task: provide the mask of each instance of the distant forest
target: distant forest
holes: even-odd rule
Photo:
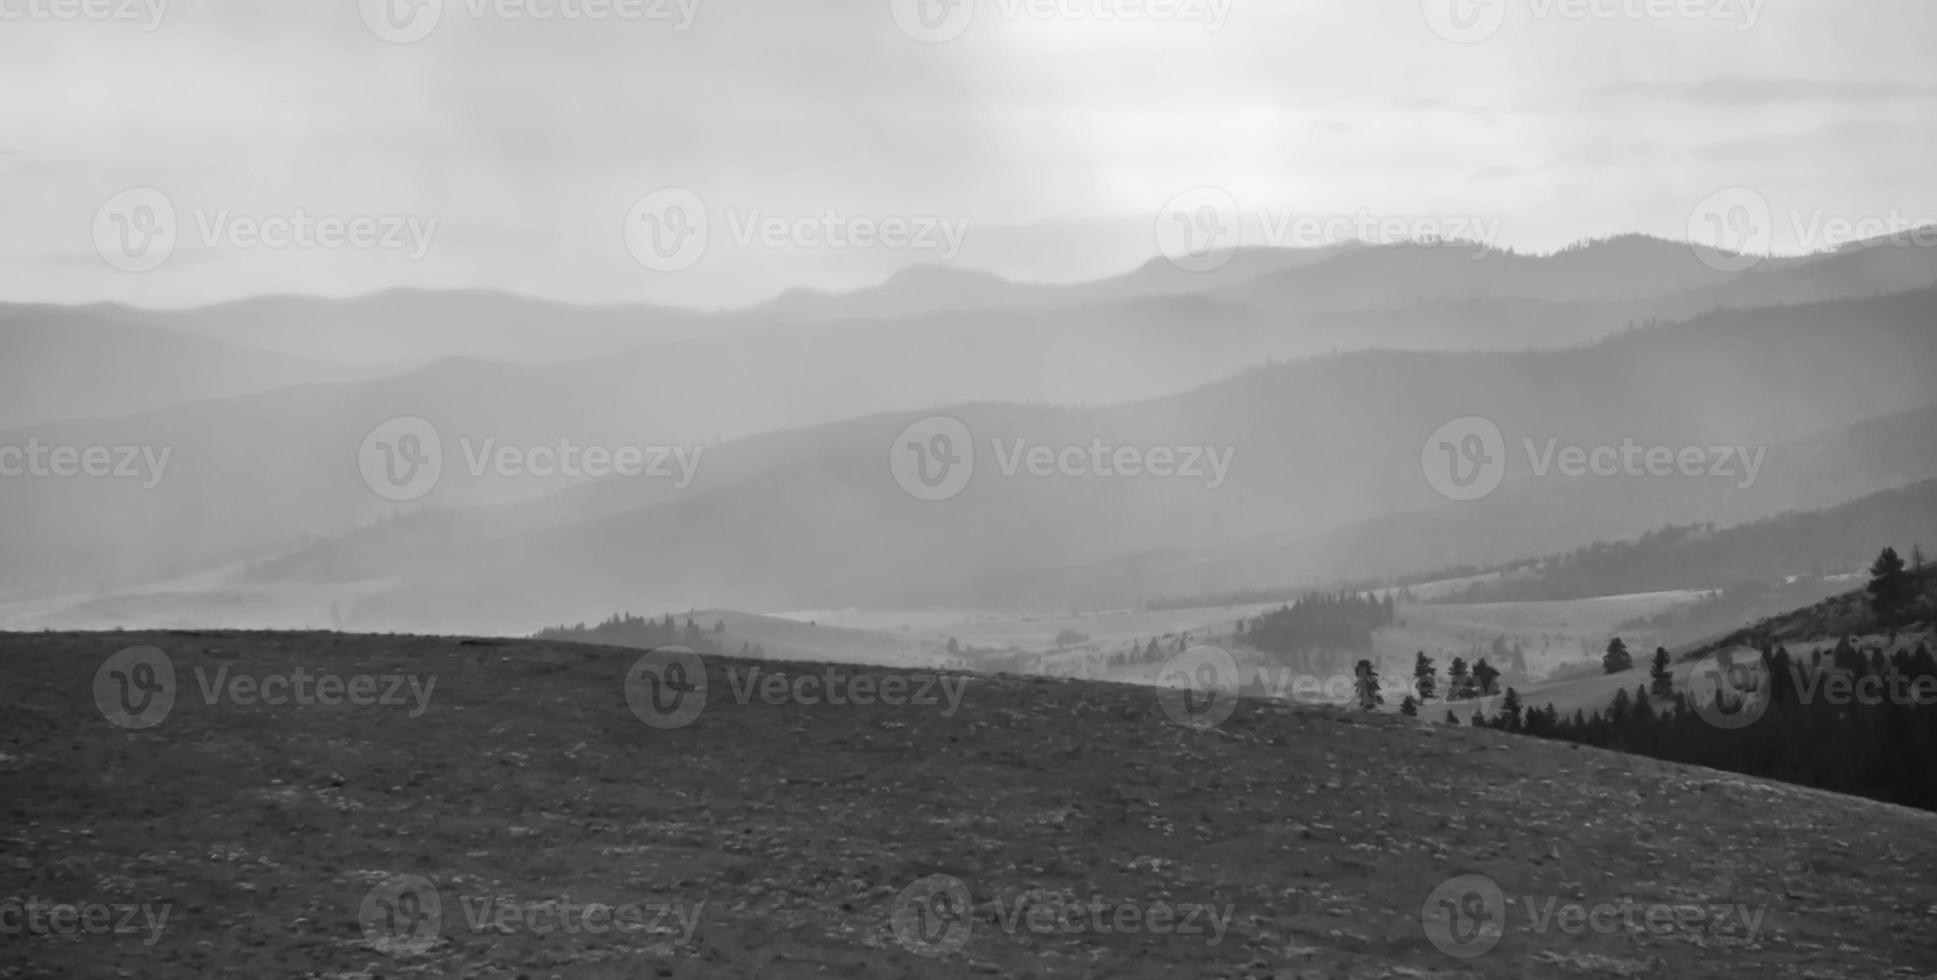
[[[1937,616],[1937,568],[1912,566],[1887,547],[1870,568],[1870,582],[1863,591],[1780,617],[1722,641],[1723,648],[1779,629],[1794,635],[1821,635],[1828,626],[1844,636],[1826,658],[1819,650],[1804,659],[1791,656],[1783,644],[1761,643],[1754,662],[1722,664],[1734,681],[1716,686],[1718,700],[1692,704],[1686,691],[1675,692],[1666,651],[1657,649],[1650,682],[1620,693],[1606,711],[1563,719],[1551,708],[1522,710],[1517,693],[1509,689],[1491,725],[1505,730],[1575,742],[1826,789],[1929,810],[1937,810],[1937,666],[1927,642],[1885,653],[1888,643],[1861,645],[1850,634],[1896,636],[1896,631],[1926,628]]]
[[[535,634],[533,639],[582,642],[650,649],[666,646],[683,646],[702,654],[726,654],[730,652],[721,648],[724,641],[724,621],[716,621],[711,627],[703,628],[689,615],[681,626],[670,613],[659,619],[628,614],[614,615],[590,628],[585,623],[547,628]],[[764,648],[743,644],[738,655],[759,659],[765,657]]]
[[[1937,661],[1925,644],[1886,657],[1879,649],[1863,654],[1846,640],[1825,665],[1819,654],[1804,662],[1791,658],[1783,648],[1763,652],[1755,696],[1767,699],[1765,712],[1744,728],[1729,729],[1711,723],[1680,693],[1664,706],[1644,683],[1631,695],[1624,689],[1606,711],[1562,719],[1550,709],[1529,709],[1518,720],[1504,704],[1495,724],[1509,730],[1821,788],[1929,810],[1937,810]],[[1876,697],[1830,697],[1845,682],[1854,693],[1874,689]]]
[[[1372,631],[1394,621],[1394,599],[1389,593],[1383,598],[1343,592],[1334,594],[1314,593],[1256,617],[1237,622],[1236,641],[1274,656],[1283,664],[1309,670],[1330,670],[1342,655],[1372,651]]]
[[[1473,583],[1436,601],[1445,603],[1562,600],[1657,591],[1776,583],[1791,575],[1816,579],[1827,574],[1860,570],[1883,542],[1908,536],[1913,542],[1927,535],[1937,541],[1937,482],[1928,481],[1863,498],[1825,511],[1790,514],[1719,530],[1711,524],[1668,526],[1622,543],[1596,543],[1509,570],[1499,578]]]

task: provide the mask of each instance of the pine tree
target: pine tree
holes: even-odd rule
[[[1506,731],[1517,732],[1523,728],[1522,709],[1521,702],[1516,690],[1509,686],[1501,703],[1500,716],[1502,726]]]
[[[1655,652],[1650,672],[1651,680],[1651,693],[1657,697],[1671,697],[1673,693],[1673,680],[1669,654],[1665,647],[1658,647]]]
[[[1636,725],[1643,725],[1653,722],[1655,715],[1648,687],[1644,685],[1638,685],[1635,692],[1632,720]]]
[[[1369,711],[1384,703],[1376,670],[1370,660],[1360,660],[1355,669],[1357,696],[1361,709]]]
[[[1497,684],[1500,672],[1488,663],[1485,657],[1481,657],[1472,669],[1472,690],[1476,696],[1491,696],[1498,688]]]
[[[1465,700],[1472,698],[1472,683],[1465,660],[1460,657],[1454,657],[1448,668],[1449,684],[1448,700]]]
[[[1617,636],[1610,640],[1603,658],[1604,672],[1609,675],[1633,669],[1633,660],[1623,641]]]
[[[1608,718],[1617,728],[1625,726],[1632,711],[1632,698],[1626,687],[1618,690],[1612,701],[1608,710]]]
[[[1402,715],[1410,717],[1416,717],[1418,713],[1418,704],[1412,695],[1408,694],[1402,701],[1400,707],[1400,711]]]
[[[1893,622],[1908,596],[1910,581],[1905,572],[1905,563],[1892,547],[1885,547],[1869,570],[1872,578],[1867,588],[1872,598],[1872,607],[1878,619],[1886,624]]]
[[[1433,661],[1421,650],[1416,657],[1414,674],[1415,680],[1414,687],[1421,702],[1433,699],[1437,692],[1436,669]]]

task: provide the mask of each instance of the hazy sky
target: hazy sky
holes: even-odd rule
[[[1770,206],[1774,249],[1824,243],[1840,219],[1936,219],[1937,3],[1912,0],[1185,0],[1163,17],[1164,0],[975,0],[972,8],[867,0],[453,0],[409,20],[408,0],[167,0],[89,0],[0,1],[0,299],[189,304],[269,292],[350,293],[396,285],[497,287],[570,300],[741,304],[794,285],[845,289],[938,258],[1023,278],[1068,279],[1117,271],[1157,254],[1153,229],[1166,202],[1194,187],[1220,187],[1246,216],[1251,244],[1283,213],[1468,220],[1506,245],[1536,249],[1626,230],[1685,237],[1692,209],[1724,187],[1750,187]],[[113,222],[102,206],[130,187],[160,190],[176,213],[178,239],[165,264],[139,273],[110,266],[96,241]],[[665,272],[635,258],[639,199],[665,187],[690,189],[706,212],[706,250]],[[247,247],[232,221],[290,218],[299,212],[393,235],[394,247]],[[918,247],[830,247],[813,238],[830,209],[840,221],[905,219]],[[768,245],[749,219],[815,219]],[[123,5],[136,21],[88,20],[80,4]],[[399,44],[378,36],[396,23],[429,36]]]

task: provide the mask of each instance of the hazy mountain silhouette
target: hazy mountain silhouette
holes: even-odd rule
[[[332,567],[329,574],[354,578],[402,573],[433,580],[407,590],[408,602],[473,615],[514,615],[517,607],[611,609],[646,596],[678,609],[707,594],[732,605],[773,608],[952,602],[1105,601],[1237,585],[1280,584],[1287,574],[1380,574],[1544,554],[1589,540],[1633,535],[1670,522],[1729,522],[1825,504],[1933,475],[1928,431],[1937,382],[1921,369],[1937,351],[1937,294],[1927,291],[1898,297],[1715,315],[1692,323],[1627,334],[1586,350],[1513,354],[1365,353],[1278,366],[1160,400],[1090,409],[981,404],[949,407],[977,437],[975,477],[958,498],[937,504],[913,500],[890,479],[886,454],[897,432],[921,413],[870,417],[718,447],[694,488],[629,511],[610,497],[588,511],[605,517],[462,546],[458,562],[422,552]],[[1184,481],[1003,477],[987,440],[1023,437],[1032,445],[1234,445],[1230,480],[1214,492]],[[1721,478],[1533,479],[1520,440],[1552,436],[1563,444],[1763,447],[1763,462],[1752,487]],[[1508,440],[1507,484],[1486,500],[1454,505],[1437,497],[1421,473],[1421,448],[1438,424],[1468,414],[1496,420]],[[1207,577],[1093,574],[1099,564],[1152,551],[1196,548]],[[297,558],[279,572],[301,580],[316,573]]]
[[[1628,437],[1670,445],[1777,442],[1916,407],[1932,399],[1930,290],[1877,299],[1714,313],[1684,325],[1622,333],[1590,349],[1507,354],[1553,323],[1553,339],[1574,343],[1618,328],[1618,305],[1504,297],[1283,318],[1202,296],[1164,296],[1049,312],[968,312],[889,320],[745,325],[586,360],[532,364],[449,359],[406,374],[353,383],[292,388],[107,419],[0,431],[0,441],[171,448],[170,477],[150,491],[118,481],[0,480],[11,518],[0,530],[0,587],[53,591],[139,581],[224,559],[274,556],[395,510],[364,487],[355,459],[364,435],[384,419],[415,414],[433,421],[444,435],[447,475],[423,506],[467,506],[535,497],[565,482],[468,476],[460,440],[504,444],[708,445],[699,483],[673,501],[721,522],[724,537],[774,521],[840,528],[839,516],[887,491],[889,512],[905,498],[885,479],[886,411],[922,414],[935,406],[995,402],[966,419],[980,435],[1148,446],[1183,442],[1238,446],[1234,473],[1212,502],[1138,481],[1044,497],[1041,481],[1007,480],[1014,503],[950,510],[971,540],[934,543],[1003,553],[997,565],[954,569],[970,583],[1086,566],[1142,551],[1242,538],[1311,534],[1440,503],[1419,475],[1419,447],[1438,424],[1467,414],[1494,417],[1513,442],[1529,431],[1589,445]],[[1709,519],[1709,514],[1669,514],[1642,492],[1628,505],[1558,505],[1551,522],[1576,534],[1553,541],[1540,520],[1527,521],[1524,545],[1500,533],[1498,559],[1579,544],[1580,535],[1636,533],[1671,519]],[[1839,283],[1890,281],[1915,265],[1898,250],[1853,251],[1750,273],[1773,288],[1797,272]],[[787,460],[809,467],[781,510],[721,502],[727,476],[774,478]],[[670,496],[665,481],[623,481],[583,492],[583,516],[620,514]],[[1666,264],[1654,240],[1634,239],[1538,259],[1492,257],[1514,272],[1541,261],[1598,268],[1633,253]],[[1269,357],[1296,358],[1326,349],[1433,342],[1495,351],[1366,354],[1291,363],[1212,384]],[[1461,249],[1354,249],[1309,270],[1380,256],[1423,259],[1434,270]],[[767,578],[839,589],[825,576],[757,565],[733,587]],[[827,486],[829,460],[848,460],[865,491]],[[508,314],[493,326],[507,347],[532,327]],[[438,305],[436,294],[384,294],[367,302]],[[789,546],[807,561],[833,538]],[[761,530],[779,543],[804,532],[777,525]],[[860,594],[875,588],[858,567],[847,573]],[[1525,471],[1517,450],[1502,500]],[[997,545],[990,526],[1029,538]],[[1046,406],[1076,402],[1121,404],[1104,410]],[[573,520],[546,501],[545,521]],[[839,533],[881,538],[859,523]],[[925,576],[911,571],[896,585],[914,588]],[[726,598],[695,593],[692,604],[717,604]],[[441,322],[425,336],[459,336]],[[232,309],[221,330],[242,330]],[[1338,575],[1363,564],[1344,555]],[[1774,460],[1762,480],[1782,479]]]
[[[974,311],[1047,311],[1094,305],[1113,305],[1140,298],[1201,293],[1285,270],[1313,265],[1356,246],[1325,248],[1244,248],[1229,250],[1217,269],[1201,272],[1186,271],[1163,257],[1154,258],[1131,271],[1094,281],[1066,284],[1018,283],[987,272],[930,264],[903,270],[877,286],[840,294],[804,289],[790,291],[770,303],[746,311],[746,317],[794,322],[826,322],[848,319],[879,319]]]
[[[118,306],[98,307],[104,314],[131,322],[159,325],[197,336],[322,360],[369,364],[413,365],[453,356],[538,362],[599,355],[701,334],[712,326],[707,313],[634,304],[598,306],[567,304],[492,291],[399,289],[343,299],[296,296],[266,296],[207,307],[177,310],[141,310]]]
[[[337,364],[212,340],[172,330],[128,323],[100,309],[34,305],[0,305],[0,429],[63,419],[102,418],[140,413],[167,406],[311,383],[349,379],[367,372]]]

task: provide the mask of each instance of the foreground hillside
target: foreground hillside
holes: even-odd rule
[[[7,680],[0,720],[0,902],[69,926],[96,907],[149,906],[127,931],[0,937],[0,976],[573,976],[594,977],[835,976],[1464,976],[1872,977],[1936,972],[1937,817],[1831,794],[1473,729],[1248,701],[1211,730],[1180,727],[1151,689],[1037,679],[906,676],[910,705],[803,703],[760,682],[740,701],[751,671],[792,670],[784,689],[809,693],[866,676],[877,700],[898,683],[886,672],[711,660],[706,701],[652,701],[631,651],[558,643],[312,634],[0,634]],[[257,696],[300,671],[314,693],[364,694],[367,706],[263,705]],[[1497,947],[1469,958],[1446,955],[1435,943],[1483,936],[1460,926],[1505,921]],[[111,653],[140,644],[158,648],[176,677],[166,714],[166,672]],[[597,904],[631,909],[636,928],[616,930]],[[1503,906],[1468,888],[1474,874],[1492,881]],[[1609,905],[1631,922],[1568,909]]]

